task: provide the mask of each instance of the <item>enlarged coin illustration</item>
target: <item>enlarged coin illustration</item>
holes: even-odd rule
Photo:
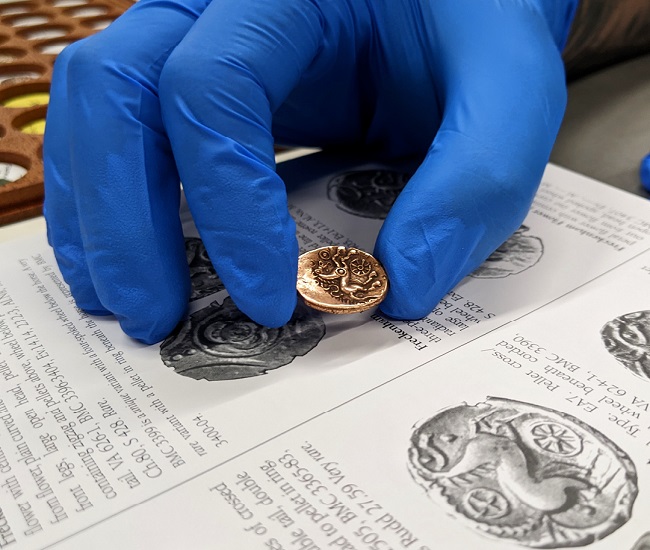
[[[537,237],[525,234],[530,230],[523,224],[514,234],[489,256],[483,264],[469,275],[476,278],[502,278],[520,273],[535,265],[543,255],[543,242]]]
[[[384,298],[388,289],[388,279],[382,266],[372,255],[354,248],[347,249],[341,246],[329,246],[310,251],[299,256],[297,289],[308,305],[317,310],[332,313],[357,313],[378,305]]]
[[[414,429],[409,450],[409,468],[414,480],[425,489],[429,497],[484,534],[535,548],[554,548],[584,546],[607,536],[629,520],[638,490],[636,470],[630,458],[611,441],[594,429],[569,415],[523,402],[491,397],[474,406],[464,404],[442,411]]]
[[[371,170],[352,171],[338,175],[328,183],[328,197],[336,203],[338,208],[348,213],[358,216],[377,219],[385,219],[391,207],[409,179],[411,175],[388,170],[377,169]]]
[[[191,291],[190,302],[223,290],[225,287],[216,272],[208,255],[205,247],[201,239],[193,237],[185,237],[186,256],[190,271],[191,285]]]
[[[650,532],[647,532],[641,536],[637,541],[631,550],[650,550]]]
[[[601,330],[601,337],[608,352],[615,357],[618,361],[635,374],[647,380],[650,379],[650,311],[638,311],[619,316],[604,325]]]
[[[211,381],[237,379],[261,375],[290,363],[297,357],[305,355],[317,345],[325,334],[325,325],[319,314],[300,303],[289,322],[280,328],[273,329],[259,325],[238,310],[231,298],[227,297],[222,304],[214,302],[209,306],[196,312],[185,321],[161,344],[160,353],[163,362],[179,374],[196,379],[205,379]]]

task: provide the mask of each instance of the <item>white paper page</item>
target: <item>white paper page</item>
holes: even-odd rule
[[[521,257],[509,266],[507,250],[484,277],[469,277],[425,320],[408,324],[390,321],[373,312],[347,317],[303,313],[290,331],[266,332],[245,321],[222,323],[226,313],[234,315],[224,290],[192,301],[186,335],[208,334],[191,341],[180,333],[161,346],[141,346],[124,336],[113,319],[91,318],[75,309],[43,237],[3,245],[0,273],[0,408],[0,486],[2,490],[0,529],[5,544],[37,549],[62,540],[61,547],[100,546],[98,533],[111,532],[105,543],[138,547],[159,537],[162,547],[179,548],[191,537],[197,546],[210,547],[217,539],[225,547],[248,548],[247,535],[239,541],[241,528],[224,512],[210,513],[215,491],[203,494],[210,483],[203,473],[232,485],[230,471],[258,456],[275,456],[263,443],[287,431],[295,454],[297,430],[325,430],[319,440],[334,441],[327,433],[342,434],[334,448],[338,455],[340,446],[365,465],[367,494],[376,494],[392,470],[377,476],[364,450],[357,448],[359,424],[366,426],[366,439],[377,434],[370,417],[358,416],[355,407],[378,407],[357,397],[377,387],[393,396],[391,406],[381,405],[397,423],[419,419],[405,413],[413,397],[430,386],[412,387],[404,373],[435,370],[436,391],[431,394],[431,415],[446,406],[454,388],[448,360],[462,352],[452,350],[506,324],[629,262],[649,248],[648,203],[556,168],[549,168],[539,199],[527,219],[515,250]],[[370,251],[382,219],[361,217],[331,200],[341,174],[360,169],[385,170],[389,167],[315,156],[280,165],[279,170],[291,188],[290,203],[298,224],[318,245],[347,239]],[[458,384],[464,384],[469,395],[502,395],[473,380],[471,371],[458,371]],[[178,521],[163,521],[168,498],[175,506]],[[215,282],[198,267],[202,288]],[[507,368],[500,388],[517,380]],[[515,389],[513,399],[539,403]],[[403,450],[380,447],[382,454],[398,456]],[[186,374],[194,372],[214,380],[195,380]],[[254,339],[273,344],[250,348]],[[323,548],[335,536],[324,533]],[[226,540],[224,522],[234,529]],[[218,351],[223,343],[229,353]]]
[[[650,507],[650,352],[648,347],[650,296],[638,297],[650,274],[650,252],[530,314],[320,416],[256,448],[142,507],[128,511],[128,519],[138,532],[124,532],[124,542],[134,548],[145,545],[278,549],[301,548],[388,549],[498,549],[520,547],[564,548],[588,545],[599,549],[632,549],[647,533]],[[78,544],[109,534],[113,521],[76,538]],[[154,509],[159,522],[189,526],[162,533],[149,520]],[[624,317],[621,338],[614,338],[609,328],[618,317]],[[645,349],[637,346],[636,330],[646,331]],[[646,368],[633,374],[630,361]],[[178,508],[177,502],[192,502],[190,509]]]

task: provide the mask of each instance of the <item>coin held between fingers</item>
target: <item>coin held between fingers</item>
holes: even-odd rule
[[[379,262],[371,255],[358,249],[339,246],[327,246],[304,253],[299,257],[298,270],[297,290],[309,306],[323,312],[339,314],[357,313],[371,308],[379,304],[385,298],[388,288],[388,279],[385,271]]]

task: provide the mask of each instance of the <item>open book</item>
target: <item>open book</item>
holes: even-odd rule
[[[125,337],[114,319],[90,317],[76,307],[43,236],[2,244],[0,272],[0,548],[199,548],[279,550],[418,550],[594,547],[616,549],[647,548],[650,520],[650,205],[647,201],[550,165],[525,224],[480,268],[446,296],[428,318],[402,323],[372,311],[348,316],[328,315],[300,306],[288,325],[270,330],[250,322],[234,306],[213,269],[188,214],[184,216],[193,291],[187,318],[161,345],[143,346]],[[370,251],[383,218],[413,169],[317,154],[280,164],[278,170],[288,185],[290,206],[303,250],[331,244],[353,246]]]

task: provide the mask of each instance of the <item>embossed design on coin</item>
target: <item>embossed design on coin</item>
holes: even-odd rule
[[[317,345],[325,334],[325,325],[320,315],[302,304],[298,305],[290,321],[284,326],[273,329],[259,325],[239,311],[230,297],[226,297],[222,305],[215,302],[193,314],[178,326],[174,332],[162,342],[160,349],[161,358],[166,365],[182,375],[197,379],[205,379],[210,381],[236,379],[261,375],[290,363],[297,357],[305,355]]]
[[[328,185],[328,198],[336,202],[338,208],[346,212],[357,216],[378,219],[385,219],[391,207],[409,179],[411,175],[388,170],[377,169],[354,171],[341,174],[332,179]]]
[[[328,246],[305,253],[299,257],[297,289],[308,305],[315,309],[331,313],[358,313],[379,304],[385,296],[388,288],[388,280],[384,269],[373,256],[355,248],[347,248],[340,246]]]
[[[502,278],[520,273],[537,264],[543,255],[544,249],[540,238],[526,234],[530,229],[523,224],[516,232],[488,257],[484,263],[469,276],[477,278]]]
[[[201,239],[194,237],[186,237],[185,242],[186,254],[188,265],[190,270],[191,286],[191,291],[190,302],[226,289],[216,272],[208,255],[205,247]]]
[[[460,517],[483,534],[537,548],[551,548],[583,546],[604,538],[629,520],[638,489],[636,470],[630,458],[609,439],[572,416],[523,402],[491,397],[475,406],[465,404],[441,411],[414,429],[409,450],[409,469],[414,480],[424,488],[431,499],[448,508],[453,516]]]
[[[601,337],[608,352],[612,355],[623,365],[635,374],[647,380],[650,379],[650,311],[638,311],[619,316],[604,325],[601,330]]]

